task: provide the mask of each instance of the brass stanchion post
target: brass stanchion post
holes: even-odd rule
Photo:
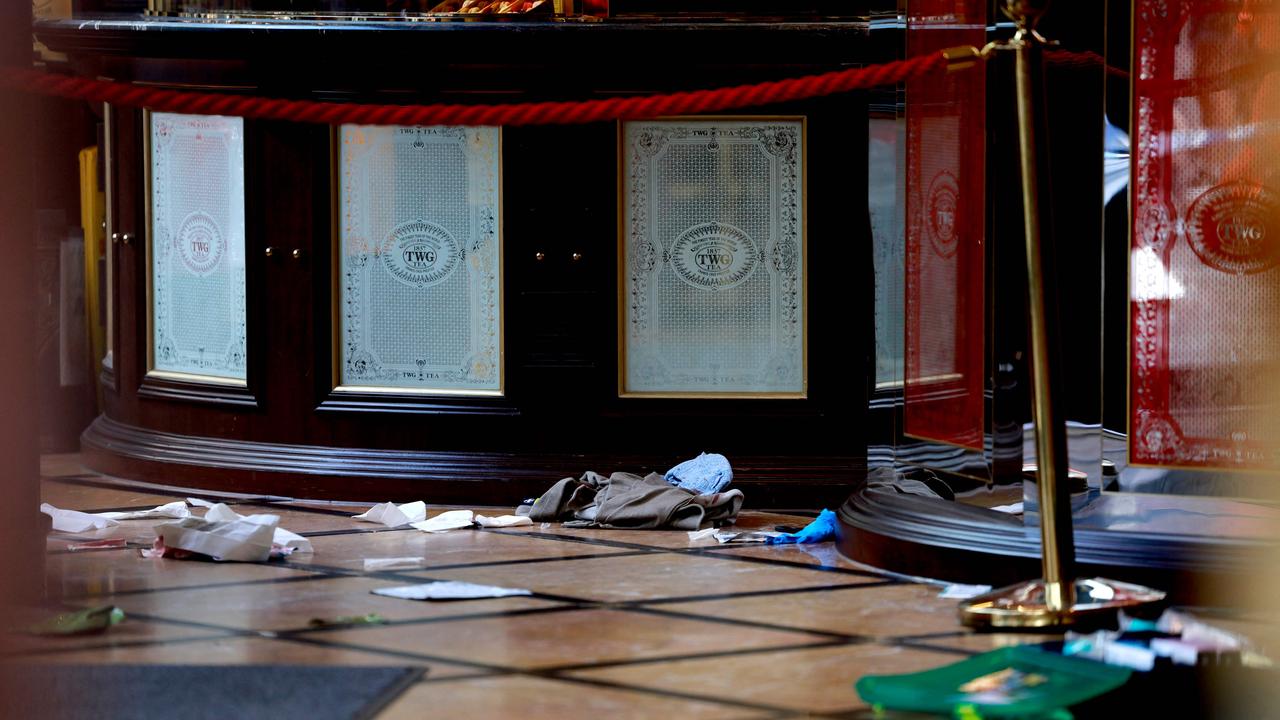
[[[1065,426],[1058,402],[1061,379],[1053,239],[1046,198],[1040,191],[1040,176],[1048,162],[1044,137],[1043,70],[1042,64],[1044,41],[1034,29],[1049,4],[1048,0],[1005,0],[1004,12],[1017,23],[1017,32],[1008,47],[1015,52],[1020,164],[1028,277],[1031,375],[1037,458],[1037,484],[1042,544],[1042,578],[993,591],[961,603],[960,620],[969,626],[1038,628],[1065,627],[1120,608],[1132,608],[1162,601],[1164,592],[1103,579],[1074,579],[1074,544],[1070,500],[1059,480],[1068,476]]]

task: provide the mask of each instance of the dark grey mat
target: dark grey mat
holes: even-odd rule
[[[371,718],[423,675],[423,668],[266,665],[206,666],[165,665],[30,665],[0,667],[0,717],[60,720],[222,720],[241,719],[298,720],[347,720]]]

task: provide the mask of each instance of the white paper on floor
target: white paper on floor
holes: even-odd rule
[[[370,592],[383,596],[416,600],[459,600],[532,595],[529,589],[508,588],[453,581],[437,581],[424,584],[375,589]]]
[[[116,520],[96,514],[85,513],[78,511],[57,508],[47,503],[43,503],[40,507],[40,511],[51,516],[52,520],[52,529],[64,532],[83,532],[89,530],[105,529],[119,524]]]
[[[159,525],[156,529],[165,547],[203,554],[224,561],[263,562],[269,558],[279,518],[271,514],[250,515],[228,520],[212,520],[195,517],[188,517],[178,522]]]
[[[688,537],[689,541],[696,541],[714,536],[719,532],[717,528],[712,527],[694,531],[688,531]]]
[[[769,539],[783,534],[784,533],[773,531],[739,531],[737,532],[717,532],[713,535],[717,541],[722,544],[732,543],[736,544],[743,543],[766,543]]]
[[[398,557],[396,558],[366,558],[363,562],[363,569],[366,571],[410,569],[422,568],[425,564],[424,558],[418,557]]]
[[[992,586],[988,585],[949,584],[938,594],[937,598],[948,599],[969,599],[988,592],[992,591]]]
[[[183,501],[176,501],[145,510],[117,512],[109,512],[97,513],[98,516],[118,520],[130,520],[160,518],[181,519],[189,516],[190,512]]]
[[[199,498],[189,497],[185,499],[190,506],[209,508],[213,507],[216,503]]]
[[[506,515],[494,517],[489,517],[481,515],[475,515],[474,522],[479,526],[488,528],[491,527],[499,528],[525,526],[530,526],[534,523],[528,516]]]
[[[455,510],[443,512],[432,518],[419,522],[411,523],[412,527],[425,532],[441,532],[468,527],[474,525],[474,513],[470,510]]]
[[[283,528],[276,527],[273,536],[273,542],[281,547],[292,548],[294,552],[308,553],[313,552],[313,546],[309,540]],[[204,517],[205,521],[218,522],[232,522],[238,520],[257,517],[270,517],[278,519],[276,515],[253,515],[249,516],[241,515],[232,510],[225,503],[217,503],[209,506],[209,510]]]
[[[423,521],[426,516],[426,505],[424,501],[417,501],[399,505],[389,502],[376,505],[364,513],[354,516],[353,519],[363,521],[383,524],[388,527],[397,527],[410,523]]]
[[[1023,502],[1019,502],[1011,504],[991,507],[992,510],[999,512],[1011,514],[1020,514],[1024,513],[1024,506]]]

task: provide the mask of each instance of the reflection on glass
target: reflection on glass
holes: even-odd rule
[[[152,360],[152,372],[199,376],[205,379],[242,383],[246,378],[246,312],[243,119],[230,117],[152,113],[149,117],[150,173]]]
[[[1275,129],[1280,116],[1280,77],[1258,67],[1275,49],[1280,16],[1267,12],[1252,13],[1213,4],[1173,4],[1140,0],[1135,16],[1145,31],[1135,35],[1135,158],[1132,210],[1129,465],[1169,468],[1262,469],[1276,466],[1277,413],[1260,399],[1280,353],[1275,302],[1280,296],[1280,169],[1274,160],[1280,147]],[[1202,482],[1215,485],[1222,479],[1205,475]]]
[[[373,127],[347,125],[339,131],[339,287],[337,317],[339,385],[344,388],[405,389],[437,393],[500,394],[502,390],[501,246],[499,223],[500,161],[500,128],[427,127]]]
[[[623,393],[802,396],[805,392],[804,179],[804,125],[801,119],[739,119],[731,120],[679,120],[625,123],[623,140],[624,208],[623,249]]]

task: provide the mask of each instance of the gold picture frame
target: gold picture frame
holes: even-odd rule
[[[800,138],[799,208],[801,329],[800,344],[800,391],[778,391],[628,390],[628,293],[627,242],[630,205],[627,196],[627,158],[626,135],[627,121],[617,122],[617,317],[618,397],[626,399],[644,398],[659,399],[722,399],[804,400],[808,398],[809,368],[808,316],[809,312],[808,273],[808,120],[806,115],[706,115],[702,116],[666,116],[639,122],[646,123],[678,123],[693,124],[786,122],[799,124]]]
[[[341,203],[341,126],[330,127],[330,200],[331,222],[330,245],[331,272],[330,285],[330,333],[331,337],[330,358],[330,391],[337,395],[373,394],[391,397],[398,396],[419,398],[436,397],[502,398],[506,396],[505,279],[504,179],[503,128],[497,127],[497,174],[495,180],[497,199],[496,215],[497,291],[498,328],[497,347],[498,389],[439,388],[344,384],[342,376],[343,357],[342,340],[344,329],[341,310],[342,290],[340,281],[342,256]]]

